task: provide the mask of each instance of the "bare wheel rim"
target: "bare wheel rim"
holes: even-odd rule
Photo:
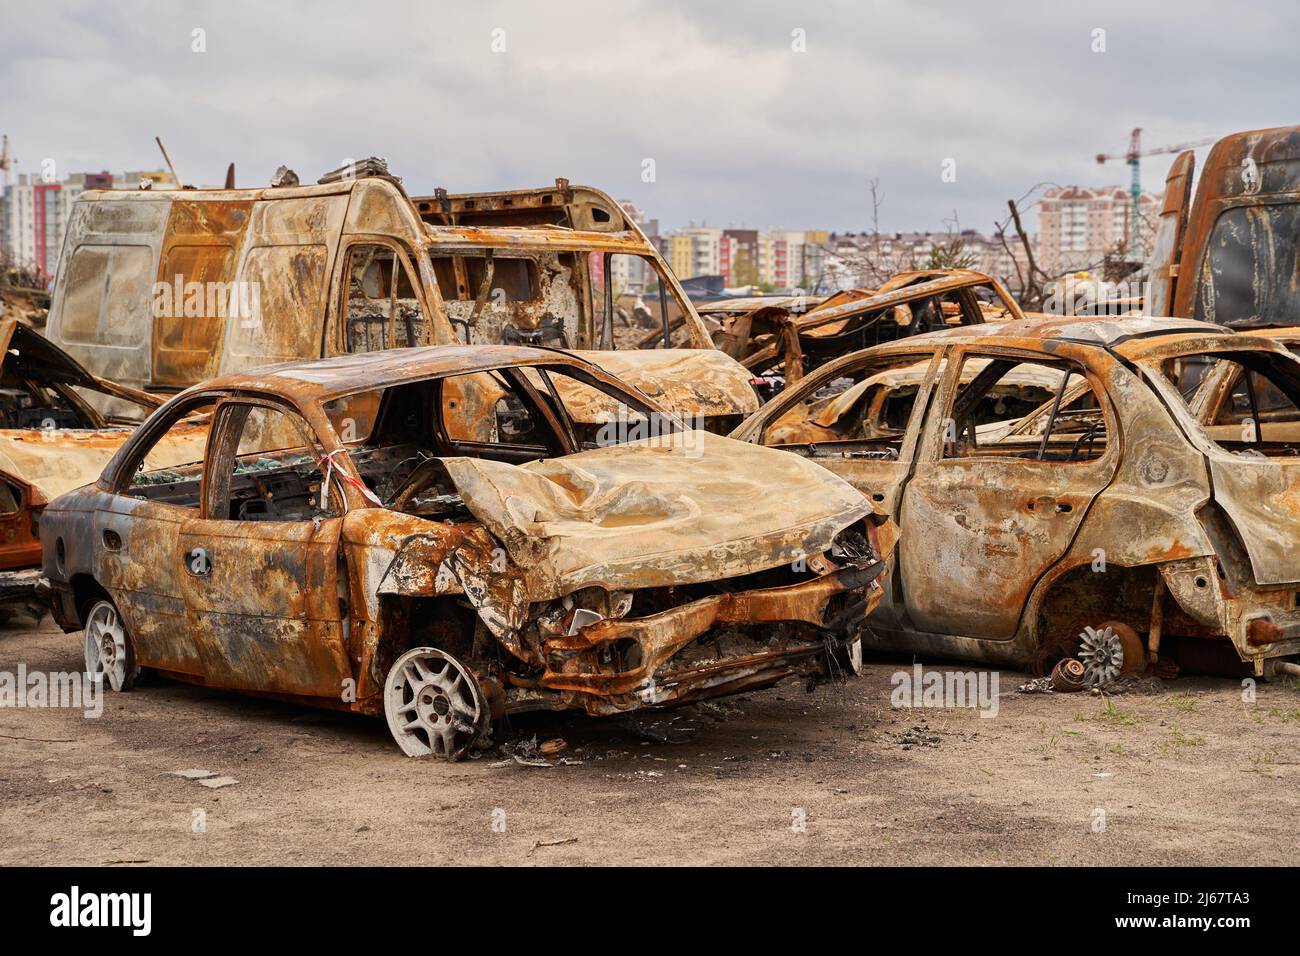
[[[1110,685],[1119,677],[1124,664],[1124,652],[1122,642],[1112,627],[1104,626],[1097,628],[1086,626],[1080,636],[1081,648],[1077,656],[1085,667],[1085,686],[1101,688]]]
[[[476,739],[486,730],[488,719],[486,702],[476,678],[463,664],[453,657],[435,648],[421,647],[406,652],[392,665],[385,683],[384,708],[390,731],[405,754],[416,757],[437,756],[452,761],[463,759]]]
[[[88,616],[84,632],[85,671],[92,677],[101,677],[115,691],[121,691],[128,686],[130,662],[127,647],[127,636],[114,605],[106,601],[101,601],[94,606]]]

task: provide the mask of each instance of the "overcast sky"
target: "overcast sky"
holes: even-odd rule
[[[25,172],[53,157],[58,173],[159,166],[154,134],[161,134],[184,181],[216,185],[233,159],[240,185],[263,185],[282,162],[309,182],[347,157],[383,156],[412,192],[493,189],[545,184],[560,175],[633,200],[668,228],[694,222],[725,226],[856,229],[870,226],[870,180],[880,180],[882,229],[941,229],[956,211],[962,227],[985,230],[1036,183],[1127,183],[1125,164],[1096,165],[1096,152],[1124,152],[1131,127],[1142,126],[1146,145],[1155,146],[1299,121],[1292,78],[1300,4],[1254,4],[1097,2],[1083,4],[935,2],[640,2],[624,0],[525,2],[173,3],[0,0],[0,125]],[[1144,187],[1160,189],[1171,157],[1156,156],[1143,163]],[[942,179],[947,159],[955,160],[955,182]],[[654,182],[643,181],[647,158],[653,160]],[[196,28],[207,51],[194,52]],[[1102,29],[1105,52],[1093,52]]]

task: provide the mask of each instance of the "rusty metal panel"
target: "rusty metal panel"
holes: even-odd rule
[[[222,346],[222,335],[233,297],[237,310],[239,290],[231,285],[239,252],[251,216],[253,201],[198,201],[179,199],[172,201],[156,281],[171,292],[164,296],[167,306],[161,308],[156,294],[152,340],[152,383],[156,385],[186,386],[215,374]]]
[[[1177,156],[1167,175],[1164,200],[1156,228],[1152,251],[1148,263],[1148,272],[1151,291],[1143,308],[1146,313],[1155,316],[1171,315],[1178,281],[1178,271],[1191,203],[1195,155],[1193,150],[1187,150]]]

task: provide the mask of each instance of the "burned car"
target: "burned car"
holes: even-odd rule
[[[49,499],[96,478],[112,455],[130,434],[133,427],[100,412],[90,402],[95,397],[133,406],[147,414],[162,404],[160,399],[94,376],[31,328],[12,318],[0,320],[0,608],[25,608],[41,614],[42,606],[34,593],[40,577],[41,546],[38,521]],[[191,459],[204,440],[203,424],[191,422],[154,451],[150,463],[157,467]]]
[[[1101,674],[1141,671],[1149,663],[1264,676],[1297,668],[1290,658],[1300,651],[1300,549],[1300,438],[1288,423],[1300,419],[1300,363],[1278,343],[1189,319],[1005,323],[933,333],[855,353],[820,369],[747,421],[732,437],[781,447],[841,475],[897,521],[900,538],[866,644],[1040,669],[1056,657],[1102,648]],[[791,413],[835,378],[869,378],[924,363],[924,376],[897,417],[904,427],[881,435],[863,434],[846,421],[834,437],[790,441]],[[1001,382],[1031,370],[1056,380],[1052,398],[1029,411],[995,400]],[[1238,368],[1247,387],[1216,389],[1214,401],[1194,388],[1183,392],[1187,369],[1205,365],[1230,378]]]
[[[696,701],[853,666],[858,627],[880,597],[878,544],[889,525],[854,488],[809,461],[689,429],[594,365],[568,352],[517,346],[433,346],[276,365],[199,384],[168,401],[114,457],[97,482],[51,501],[43,521],[44,568],[52,587],[55,620],[67,630],[83,629],[87,669],[124,691],[144,668],[186,681],[385,717],[404,753],[458,758],[489,732],[493,719],[533,709],[572,709],[602,715]],[[210,415],[212,427],[201,461],[154,470],[141,464],[176,425],[194,414]],[[448,427],[467,380],[484,379],[503,396],[481,413],[494,423],[486,437],[460,439]],[[626,412],[607,434],[584,437],[563,396],[597,391]]]
[[[763,305],[741,315],[718,315],[723,328],[713,336],[718,348],[735,358],[757,377],[759,395],[765,400],[827,362],[863,348],[948,327],[1025,318],[1018,305],[999,279],[979,272],[957,269],[904,272],[893,276],[878,289],[842,291],[811,305],[796,299],[776,305]]]

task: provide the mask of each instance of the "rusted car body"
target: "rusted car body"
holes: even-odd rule
[[[720,317],[724,327],[714,337],[719,348],[736,359],[766,383],[758,389],[765,399],[827,362],[867,347],[947,327],[1025,318],[1015,300],[996,277],[968,270],[930,270],[895,274],[878,289],[841,291],[809,307],[797,300],[776,305],[764,305],[740,316]]]
[[[745,368],[712,355],[712,340],[677,279],[636,224],[603,192],[558,180],[554,188],[411,198],[393,176],[372,174],[372,163],[311,185],[249,189],[85,192],[73,206],[47,326],[47,335],[98,374],[141,389],[174,392],[206,379],[270,363],[430,344],[528,344],[583,350],[595,363],[614,368],[627,383],[671,404],[669,411],[723,434],[758,407]],[[661,327],[640,349],[615,349],[616,277],[631,259],[654,274],[663,292],[657,305]]]
[[[1194,154],[1190,149],[1177,156],[1166,178],[1165,195],[1148,264],[1149,294],[1144,306],[1147,314],[1195,318],[1235,328],[1289,326],[1300,316],[1300,288],[1294,280],[1300,243],[1300,126],[1238,132],[1217,141],[1208,154],[1193,198]]]
[[[55,619],[66,629],[84,628],[88,670],[105,673],[114,689],[128,687],[141,666],[208,686],[270,695],[385,717],[405,752],[459,757],[504,714],[535,709],[576,709],[598,715],[700,700],[852,665],[857,628],[879,598],[880,541],[893,539],[887,521],[845,481],[793,456],[689,429],[588,361],[561,351],[518,346],[442,346],[388,351],[272,366],[203,383],[176,396],[140,427],[94,483],[50,502],[43,521],[44,567],[52,588]],[[602,390],[649,434],[619,445],[585,441],[562,395]],[[179,421],[196,412],[211,415],[211,433],[202,459],[186,467],[150,471],[139,462]],[[495,422],[490,436],[456,437],[449,416],[465,379],[493,378],[507,396],[483,413]],[[357,404],[373,410],[361,431],[353,418]]]
[[[829,364],[761,410],[732,437],[774,445],[818,462],[854,485],[897,522],[900,538],[867,645],[1040,668],[1075,647],[1085,628],[1114,625],[1153,663],[1161,654],[1184,667],[1270,675],[1274,662],[1300,652],[1300,549],[1300,437],[1289,423],[1300,419],[1300,363],[1277,342],[1187,319],[1064,320],[1048,322],[1004,323],[944,331],[869,349]],[[910,401],[903,430],[865,439],[846,425],[834,438],[790,443],[788,413],[835,379],[865,379],[924,363],[925,374]],[[1027,412],[988,401],[1002,379],[1027,367],[1057,376],[1052,399]],[[1203,396],[1186,373],[1191,368],[1210,368],[1197,382],[1249,369],[1254,397],[1243,403],[1231,386]],[[1266,385],[1273,404],[1260,415]]]
[[[99,396],[130,403],[148,413],[161,404],[161,400],[91,375],[59,348],[16,319],[0,319],[0,606],[39,606],[32,591],[38,582],[41,557],[39,518],[49,499],[95,479],[131,432],[132,427],[106,417],[94,408],[87,397]],[[157,468],[192,458],[192,450],[202,447],[203,425],[197,422],[158,447],[151,461]]]

